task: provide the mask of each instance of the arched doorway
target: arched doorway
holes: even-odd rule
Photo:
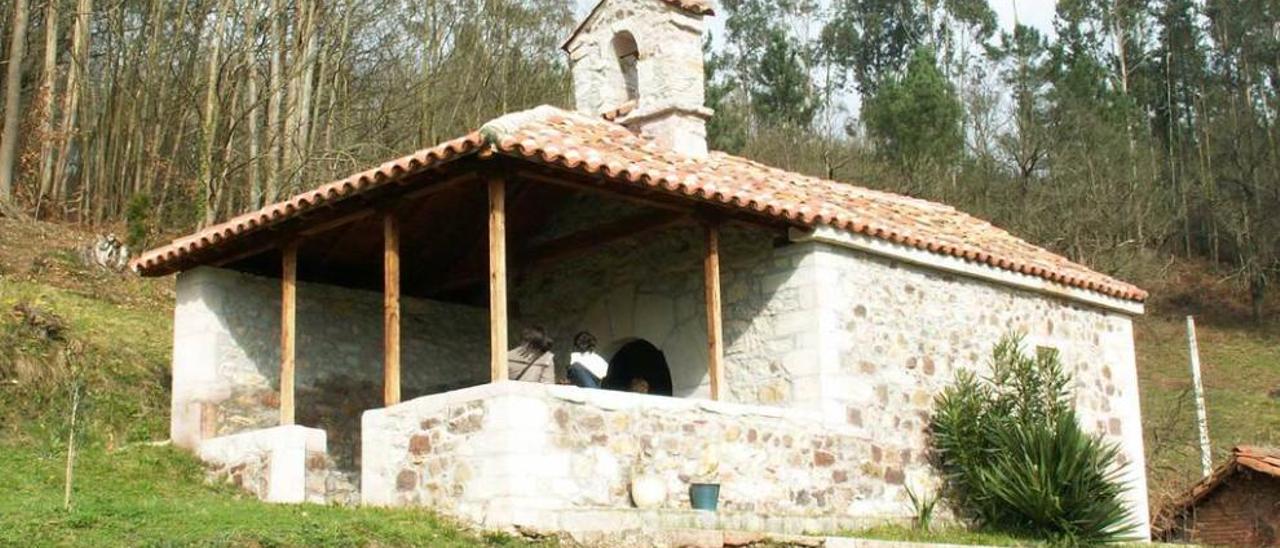
[[[673,396],[673,383],[669,367],[663,352],[651,343],[642,339],[637,339],[623,345],[612,357],[609,363],[609,372],[602,384],[605,389],[625,391],[629,389],[633,380],[637,378],[643,378],[649,385],[649,393],[654,395]]]

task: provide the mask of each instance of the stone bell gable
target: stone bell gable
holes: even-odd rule
[[[697,0],[602,0],[563,45],[571,64],[577,111],[590,115],[605,115],[635,132],[655,139],[659,144],[690,156],[704,156],[707,151],[705,127],[713,112],[705,106],[705,81],[702,46],[705,17],[712,14],[710,5]]]

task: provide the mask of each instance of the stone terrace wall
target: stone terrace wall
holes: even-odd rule
[[[1132,326],[1129,316],[1055,297],[926,269],[849,249],[821,244],[814,260],[821,284],[823,367],[823,398],[828,418],[843,418],[850,426],[875,441],[871,451],[883,456],[867,471],[885,477],[903,470],[928,473],[926,430],[935,395],[952,382],[958,368],[989,373],[989,356],[994,345],[1009,332],[1025,333],[1028,350],[1046,347],[1057,349],[1067,370],[1074,376],[1075,404],[1085,428],[1120,444],[1129,465],[1127,478],[1133,512],[1144,524],[1148,518],[1142,432]]]
[[[325,431],[293,425],[261,430],[206,440],[199,449],[199,457],[211,466],[207,474],[215,481],[225,481],[245,490],[264,501],[282,503],[326,503],[328,476]]]
[[[172,435],[178,444],[193,448],[199,440],[278,425],[279,324],[280,280],[203,267],[178,276],[174,361]],[[353,468],[358,458],[360,412],[382,405],[382,294],[303,282],[298,288],[297,405],[299,423],[328,430],[330,452],[343,468]],[[487,314],[486,310],[406,298],[402,304],[402,387],[407,398],[488,382]]]
[[[702,265],[705,236],[700,226],[676,226],[638,240],[620,242],[558,266],[530,273],[513,285],[513,317],[523,323],[545,325],[556,340],[559,370],[565,368],[573,335],[585,328],[597,336],[607,359],[624,343],[641,337],[663,350],[672,373],[675,396],[709,398],[704,283]],[[816,279],[810,256],[815,244],[776,245],[782,234],[754,227],[727,225],[722,231],[721,258],[722,309],[725,341],[726,380],[730,391],[728,401],[817,408],[819,404],[816,341],[817,322]],[[635,212],[607,201],[587,200],[564,216],[576,222],[606,214],[611,218]],[[575,227],[555,227],[556,233],[572,232]]]
[[[491,528],[522,526],[558,530],[582,530],[585,524],[568,522],[583,511],[632,508],[628,486],[634,469],[654,472],[666,483],[668,495],[661,507],[674,512],[689,508],[688,487],[710,461],[718,471],[722,514],[757,516],[760,520],[790,516],[808,518],[810,526],[832,531],[874,518],[900,518],[911,513],[894,484],[905,481],[903,470],[891,471],[887,480],[868,472],[884,456],[874,454],[870,443],[851,426],[822,422],[816,412],[679,399],[523,383],[501,383],[423,398],[364,414],[364,464],[361,493],[366,504],[431,507]]]

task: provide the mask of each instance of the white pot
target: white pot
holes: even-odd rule
[[[668,492],[665,482],[656,474],[638,474],[632,478],[630,489],[633,503],[638,508],[655,508],[661,506],[666,500]]]

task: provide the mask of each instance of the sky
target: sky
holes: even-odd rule
[[[1053,37],[1052,22],[1057,0],[988,0],[989,4],[997,14],[1001,26],[1006,30],[1012,30],[1016,21],[1036,28],[1047,36]],[[713,47],[721,47],[720,38],[724,28],[723,17],[716,17],[707,25],[713,37]],[[600,0],[575,0],[577,4],[577,14],[579,19],[585,17]],[[861,102],[855,93],[844,98],[848,112],[858,112]],[[713,0],[718,7],[721,0]]]
[[[1041,31],[1052,32],[1052,21],[1056,0],[990,0],[992,7],[997,13],[1003,26],[1007,29],[1011,29],[1015,20],[1019,21],[1026,25],[1035,27]]]
[[[998,14],[1002,26],[1011,30],[1015,20],[1034,27],[1047,33],[1051,32],[1052,28],[1051,22],[1053,17],[1056,0],[989,0],[992,7]],[[584,15],[600,0],[577,0],[579,17]],[[712,23],[713,32],[722,25]]]

